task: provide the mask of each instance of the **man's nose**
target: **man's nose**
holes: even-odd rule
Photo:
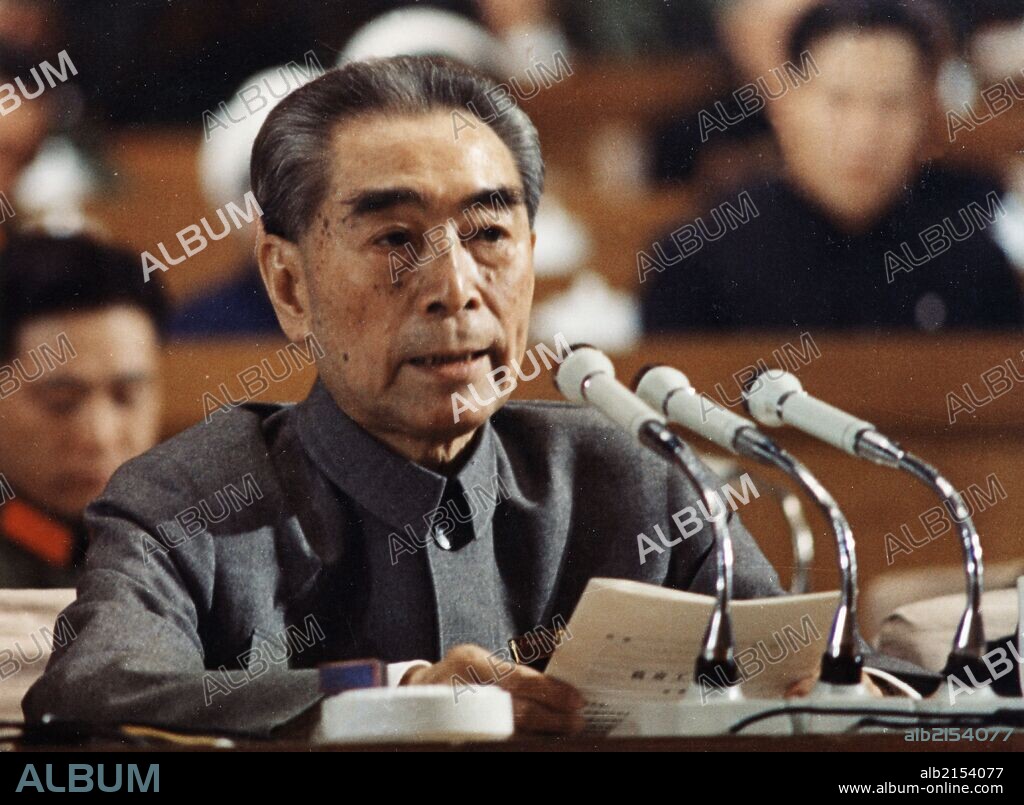
[[[428,315],[444,317],[454,315],[463,310],[474,310],[482,304],[479,289],[479,267],[455,227],[450,224],[445,241],[440,244],[433,257],[421,270],[422,274],[420,291],[422,307]]]
[[[887,141],[886,130],[886,118],[884,110],[869,107],[858,111],[845,119],[838,133],[839,138],[849,152],[853,153],[872,152],[877,151],[880,147],[884,148]]]
[[[87,405],[75,430],[80,447],[89,454],[105,454],[115,451],[122,429],[122,418],[113,402],[108,400],[93,400]]]

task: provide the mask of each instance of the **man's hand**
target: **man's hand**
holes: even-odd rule
[[[542,674],[526,666],[512,664],[506,661],[495,663],[493,655],[482,647],[468,644],[451,648],[441,661],[432,665],[411,668],[401,680],[400,685],[446,684],[455,686],[456,677],[463,683],[476,680],[488,684],[496,684],[512,695],[515,728],[517,732],[559,734],[571,734],[579,732],[585,726],[581,711],[584,704],[583,696],[572,686]]]

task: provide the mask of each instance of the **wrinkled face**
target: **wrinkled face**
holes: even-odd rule
[[[385,432],[418,441],[446,441],[474,430],[508,398],[503,396],[454,421],[453,394],[469,395],[472,384],[482,402],[496,397],[487,373],[521,359],[525,350],[533,288],[533,243],[520,176],[509,150],[486,124],[461,130],[456,140],[450,112],[394,117],[368,116],[337,126],[329,158],[330,188],[313,224],[299,243],[309,287],[311,329],[327,353],[319,371],[331,393],[350,416],[373,433]]]
[[[17,493],[66,518],[79,519],[87,503],[100,494],[116,468],[155,445],[158,435],[160,399],[157,377],[159,355],[157,334],[149,318],[135,307],[119,306],[78,313],[49,315],[27,321],[18,332],[16,356],[5,364],[15,375],[3,372],[0,406],[0,469]]]
[[[809,49],[820,74],[769,106],[790,176],[803,191],[847,227],[866,228],[883,213],[918,170],[923,156],[923,144],[931,119],[934,94],[929,71],[911,38],[896,32],[883,30],[862,32],[840,31],[813,41]]]

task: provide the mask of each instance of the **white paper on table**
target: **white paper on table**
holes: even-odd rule
[[[588,700],[584,711],[588,732],[606,732],[631,715],[638,701],[679,699],[693,681],[695,660],[700,651],[715,598],[623,579],[591,578],[546,669],[546,673],[578,688]],[[781,698],[790,684],[814,674],[819,666],[839,599],[839,591],[732,601],[731,607],[737,664],[741,672],[743,694],[749,698]],[[709,680],[709,703],[716,694],[711,686],[718,680]]]

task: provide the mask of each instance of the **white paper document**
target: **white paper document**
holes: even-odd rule
[[[714,601],[713,597],[621,579],[591,578],[546,669],[547,674],[576,686],[586,697],[587,732],[606,732],[630,715],[638,702],[656,699],[672,700],[681,697],[693,681],[695,660],[700,651]],[[838,591],[733,601],[731,605],[736,657],[744,695],[750,698],[781,698],[790,684],[813,674],[818,669],[839,599]],[[708,680],[709,702],[714,695],[716,680]]]

